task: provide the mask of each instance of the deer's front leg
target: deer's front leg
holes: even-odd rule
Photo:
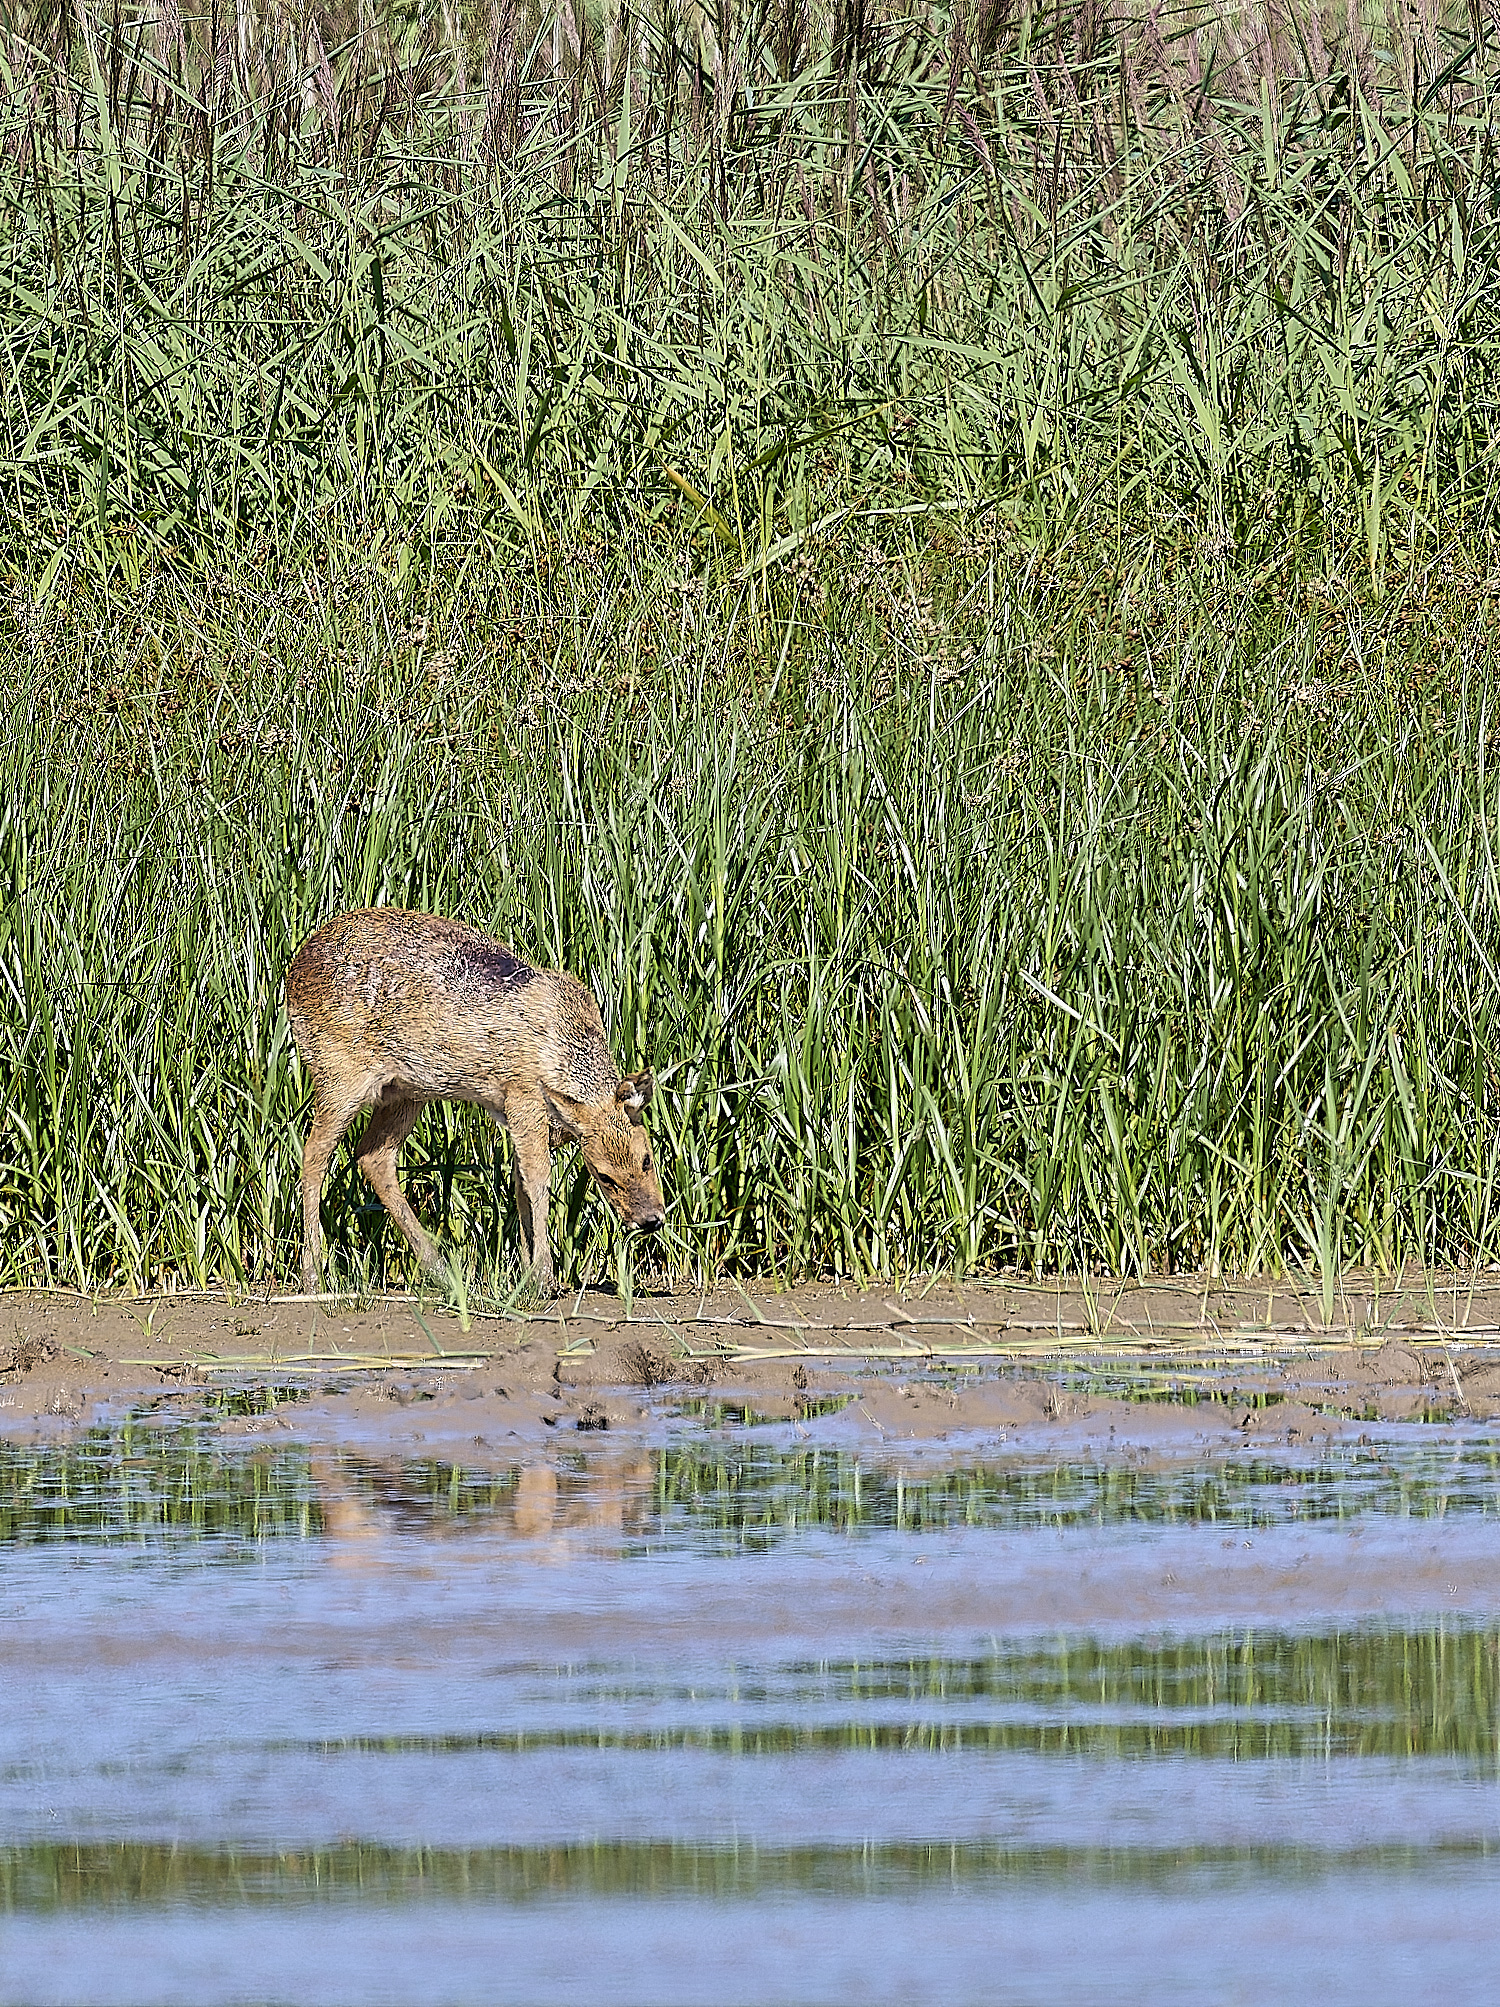
[[[551,1295],[555,1290],[555,1278],[548,1234],[548,1192],[551,1164],[548,1115],[540,1100],[534,1108],[508,1110],[507,1119],[514,1148],[514,1188],[524,1254],[538,1290]]]

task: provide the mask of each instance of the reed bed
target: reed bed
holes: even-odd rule
[[[672,1216],[660,1259],[674,1274],[1309,1268],[1330,1313],[1343,1265],[1482,1263],[1497,1256],[1495,729],[1489,683],[1497,335],[1496,38],[1488,18],[1393,6],[1383,15],[831,11],[461,16],[7,14],[0,60],[0,702],[0,1283],[270,1287],[295,1270],[297,1160],[308,1099],[281,1013],[280,975],[301,937],[339,907],[393,901],[455,912],[594,982],[621,1062],[659,1068],[654,1128]],[[406,1150],[414,1203],[446,1228],[482,1302],[515,1284],[508,1179],[470,1113],[434,1110]],[[342,1283],[404,1286],[412,1268],[342,1157],[325,1202]],[[621,1259],[576,1167],[559,1170],[560,1273],[574,1283]]]
[[[1310,540],[1377,574],[1392,546],[1489,521],[1496,356],[1496,34],[1489,16],[1394,0],[1383,13],[1290,0],[1268,12],[1044,10],[995,0],[907,16],[892,5],[562,9],[550,16],[497,0],[482,18],[238,2],[237,11],[102,13],[49,0],[8,0],[0,88],[0,309],[6,387],[0,430],[7,554],[50,586],[90,568],[133,585],[152,554],[257,533],[294,565],[345,539],[396,567],[449,567],[478,543],[608,526],[633,540],[693,528],[740,573],[787,562],[814,525],[894,509],[996,512],[1044,541],[1129,516],[1241,548]]]
[[[298,1159],[308,1102],[282,1012],[281,975],[300,937],[341,906],[393,901],[464,913],[540,961],[583,969],[598,988],[620,1062],[657,1065],[656,1147],[673,1203],[663,1259],[679,1273],[1024,1269],[1313,1268],[1331,1289],[1342,1264],[1467,1264],[1492,1257],[1500,1160],[1492,1061],[1500,919],[1487,600],[1330,608],[1257,594],[1196,604],[1153,582],[1135,639],[1110,624],[1128,580],[1089,600],[987,559],[940,633],[969,622],[975,659],[955,669],[928,658],[896,564],[886,597],[811,585],[756,642],[733,598],[635,583],[612,553],[573,553],[538,601],[535,577],[496,574],[417,635],[379,574],[327,579],[323,606],[290,606],[244,579],[186,618],[187,587],[122,619],[108,593],[50,613],[48,697],[5,742],[0,847],[5,889],[3,1245],[10,1283],[274,1285],[295,1270]],[[457,1240],[484,1288],[503,1289],[514,1238],[505,1167],[471,1112],[432,1111],[406,1151],[415,1204]],[[326,1205],[350,1286],[413,1278],[345,1156]],[[597,1275],[609,1231],[577,1168],[560,1173],[563,1274]],[[1424,673],[1437,641],[1454,645],[1439,678]]]

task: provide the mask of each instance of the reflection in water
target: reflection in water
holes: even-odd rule
[[[523,1467],[517,1478],[513,1522],[517,1533],[524,1538],[534,1538],[551,1532],[557,1514],[558,1484],[556,1468],[548,1462]]]
[[[600,1538],[640,1537],[652,1516],[655,1472],[652,1460],[644,1454],[605,1453],[591,1457],[586,1465],[570,1467],[562,1474],[554,1461],[542,1461],[524,1466],[516,1473],[510,1526],[521,1540],[536,1540],[554,1534],[579,1534]]]
[[[839,1532],[1205,1524],[1248,1528],[1380,1517],[1500,1516],[1500,1450],[1483,1439],[1412,1446],[1336,1446],[1303,1463],[1250,1453],[1206,1467],[1143,1468],[1120,1462],[1056,1464],[979,1463],[917,1476],[847,1451],[693,1442],[634,1452],[571,1450],[496,1472],[428,1458],[317,1453],[298,1447],[229,1445],[191,1426],[168,1429],[127,1424],[88,1429],[66,1444],[0,1445],[0,1543],[212,1538],[236,1542],[333,1534],[343,1539],[483,1526],[535,1541],[557,1531],[613,1533],[642,1550],[662,1543],[720,1552],[769,1549],[811,1528]]]
[[[369,1504],[346,1479],[337,1461],[323,1452],[313,1451],[309,1457],[308,1476],[311,1490],[320,1510],[322,1532],[330,1541],[361,1543],[381,1538],[385,1529]]]
[[[912,1478],[838,1452],[681,1443],[651,1452],[572,1446],[495,1473],[446,1462],[226,1445],[199,1431],[121,1427],[0,1457],[0,2001],[749,2001],[1140,2000],[1374,2000],[1367,1960],[1400,1997],[1485,1998],[1500,1874],[1500,1613],[1467,1588],[1462,1566],[1489,1549],[1498,1473],[1487,1446],[1337,1450],[1303,1466],[1250,1457],[1208,1469],[983,1465]],[[1037,1617],[1045,1578],[1090,1579],[1112,1595],[1131,1568],[1151,1584],[1196,1567],[1208,1586],[1177,1629],[1137,1612],[1092,1629]],[[1341,1621],[1342,1571],[1380,1575],[1389,1555],[1432,1590],[1422,1620]],[[1244,1622],[1212,1597],[1256,1569],[1272,1621]],[[1292,1583],[1326,1584],[1287,1617]]]
[[[826,1754],[839,1751],[961,1753],[1025,1752],[1107,1758],[1185,1756],[1234,1762],[1286,1759],[1438,1757],[1500,1765],[1500,1625],[1434,1621],[1420,1627],[1353,1626],[1308,1632],[1246,1629],[1181,1638],[1108,1641],[1088,1636],[996,1643],[984,1655],[789,1662],[762,1676],[739,1670],[724,1688],[698,1671],[690,1684],[576,1674],[567,1682],[567,1709],[584,1723],[534,1722],[519,1728],[381,1737],[381,1750],[445,1755],[575,1748],[639,1751],[705,1750],[740,1757]],[[372,1746],[359,1737],[339,1737],[308,1745],[320,1754],[367,1752]]]
[[[367,1902],[522,1900],[539,1896],[729,1899],[780,1898],[792,1893],[901,1898],[964,1885],[994,1894],[1007,1883],[1065,1881],[1078,1887],[1147,1886],[1192,1872],[1216,1871],[1303,1881],[1329,1869],[1329,1852],[1310,1839],[1277,1845],[1205,1846],[1156,1850],[1081,1845],[1038,1848],[985,1842],[921,1842],[795,1847],[683,1844],[670,1841],[456,1849],[395,1848],[359,1843],[270,1854],[197,1850],[161,1844],[45,1845],[0,1852],[0,1911],[89,1911],[137,1904],[254,1907],[292,1903],[335,1903],[354,1895]],[[1371,1877],[1413,1871],[1429,1856],[1422,1846],[1393,1842],[1357,1850],[1353,1859]],[[1443,1848],[1444,1864],[1489,1861],[1494,1848],[1478,1838]]]

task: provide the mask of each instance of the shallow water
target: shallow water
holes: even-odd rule
[[[990,1466],[913,1480],[842,1457],[724,1445],[582,1452],[497,1474],[116,1428],[55,1448],[0,1451],[0,2001],[1223,2001],[1481,1998],[1490,1990],[1500,1867],[1500,1543],[1494,1454],[1485,1440],[1344,1450],[1298,1465],[1259,1460],[1205,1470]]]
[[[116,1424],[84,1430],[67,1443],[37,1447],[0,1443],[0,1548],[49,1540],[138,1542],[154,1539],[311,1537],[323,1533],[328,1498],[366,1510],[385,1530],[405,1532],[509,1522],[529,1511],[526,1471],[551,1470],[557,1483],[549,1525],[579,1518],[622,1532],[633,1548],[738,1551],[772,1547],[815,1528],[847,1533],[1203,1523],[1252,1528],[1314,1521],[1476,1515],[1500,1522],[1500,1437],[1478,1430],[1408,1446],[1393,1429],[1382,1438],[1300,1454],[1248,1449],[1201,1467],[1179,1459],[1028,1462],[1013,1456],[920,1475],[849,1451],[769,1445],[749,1439],[683,1442],[636,1452],[566,1451],[501,1470],[471,1470],[451,1461],[348,1452],[332,1458],[293,1443],[246,1448],[194,1427]]]

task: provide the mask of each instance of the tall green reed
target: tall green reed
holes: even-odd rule
[[[299,939],[338,908],[390,901],[456,912],[595,984],[621,1064],[655,1063],[663,1086],[652,1120],[672,1217],[662,1259],[678,1273],[1311,1267],[1331,1293],[1344,1263],[1467,1262],[1495,1255],[1500,1137],[1493,1076],[1500,941],[1490,603],[1428,573],[1390,604],[1239,585],[1186,567],[1149,585],[1137,635],[1117,621],[1127,577],[1083,585],[1013,561],[1008,543],[951,546],[931,614],[923,544],[848,572],[840,545],[758,626],[738,597],[581,544],[545,583],[522,563],[471,579],[420,621],[378,567],[324,579],[322,607],[256,599],[250,576],[184,610],[173,595],[122,620],[107,590],[52,611],[6,691],[16,723],[0,754],[0,1237],[7,1280],[102,1284],[273,1280],[293,1273],[306,1088],[285,1030],[280,977]],[[482,1286],[504,1287],[514,1241],[503,1158],[472,1111],[433,1111],[407,1147],[414,1201],[458,1242]],[[326,1199],[336,1254],[353,1280],[400,1280],[410,1267],[344,1155]],[[559,1170],[563,1275],[598,1275],[612,1234],[577,1165]]]
[[[621,535],[685,524],[747,569],[786,560],[810,526],[884,508],[998,508],[1043,543],[1107,522],[1171,522],[1237,549],[1306,542],[1379,572],[1391,549],[1487,521],[1495,410],[1497,216],[1491,199],[1498,62],[1487,19],[1394,4],[1378,23],[1344,11],[1337,35],[1316,7],[1228,16],[948,9],[921,23],[882,10],[534,13],[498,6],[486,20],[249,7],[234,18],[13,9],[0,76],[0,451],[6,552],[35,585],[86,571],[133,580],[147,551],[198,549],[271,526],[286,558],[341,538],[420,566],[453,531],[513,544],[608,521]]]
[[[257,1280],[290,1272],[303,1089],[279,1007],[279,974],[301,936],[337,906],[393,900],[461,912],[597,983],[623,1060],[658,1059],[676,1265],[765,1269],[1313,1264],[1329,1293],[1342,1262],[1486,1259],[1495,1245],[1493,791],[1485,607],[1496,349],[1495,52],[1486,24],[1392,6],[1384,16],[1043,13],[542,15],[234,18],[10,12],[0,78],[0,556],[9,588],[0,669],[10,714],[0,806],[0,1244],[11,1281]],[[479,1124],[433,1113],[408,1149],[418,1193],[498,1281],[511,1225]],[[346,1163],[329,1189],[339,1254],[355,1273],[406,1272]],[[576,1174],[565,1189],[564,1272],[595,1272],[607,1232]]]

